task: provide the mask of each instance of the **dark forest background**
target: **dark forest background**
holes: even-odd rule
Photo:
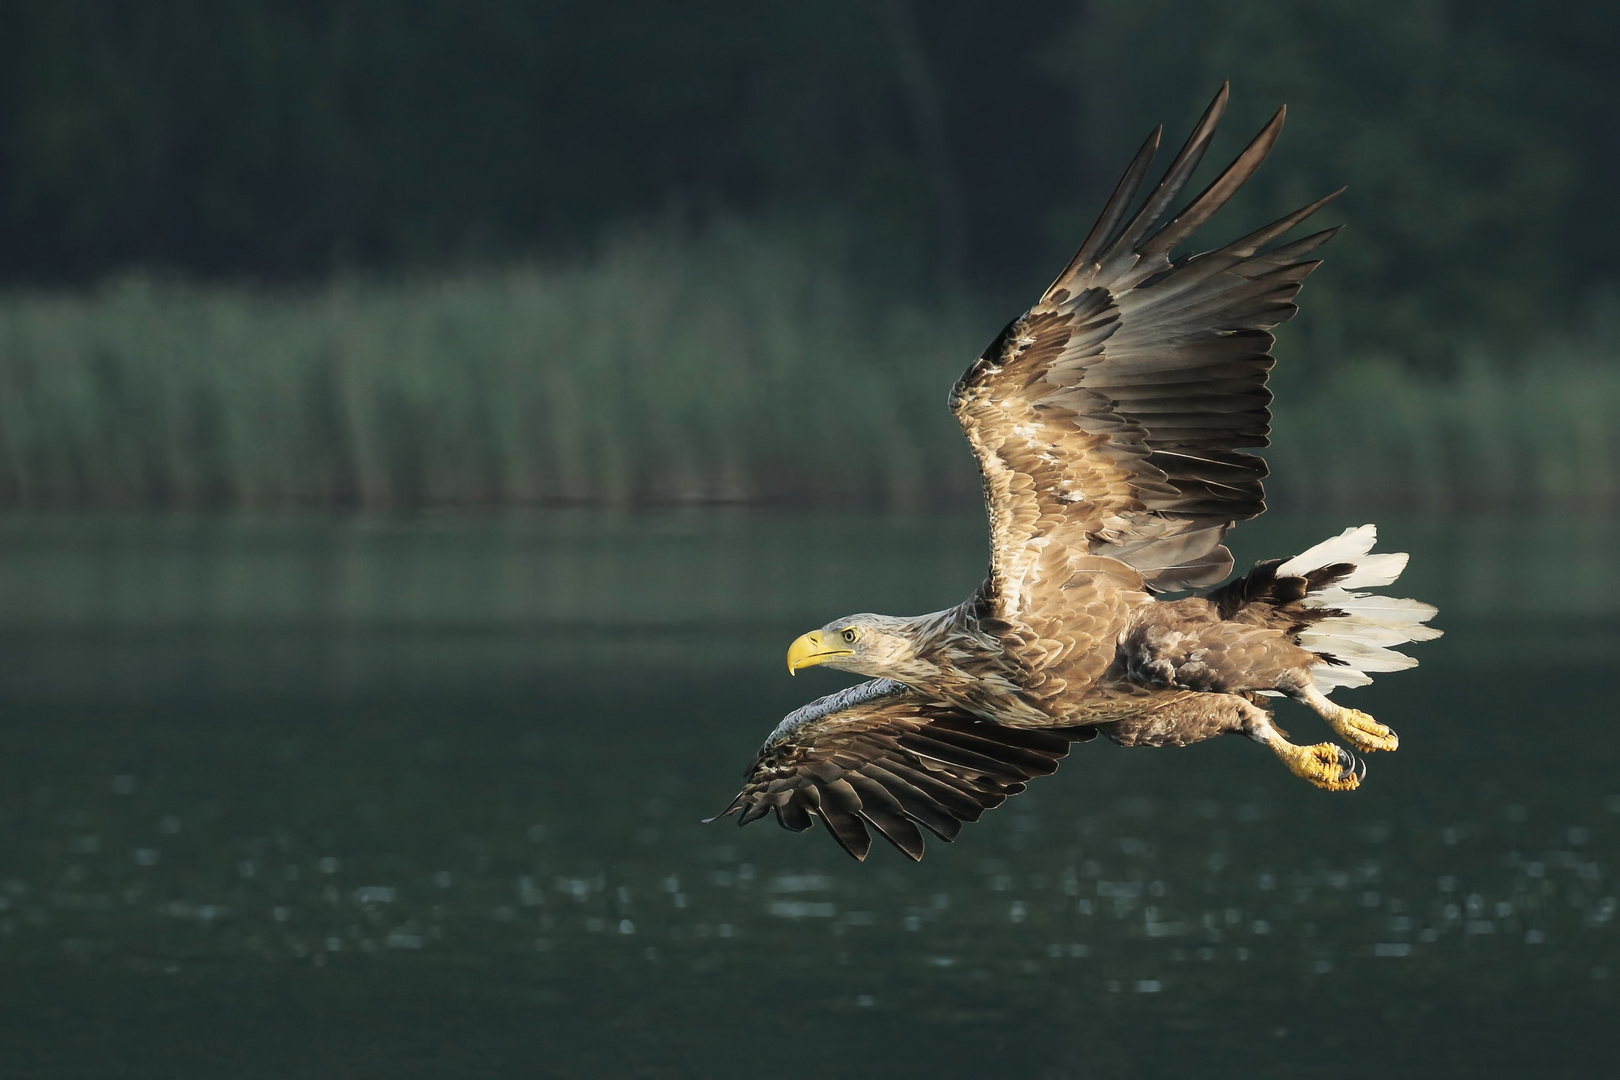
[[[564,457],[598,458],[622,404],[555,387],[557,378],[588,379],[572,335],[621,334],[626,318],[646,326],[592,362],[621,382],[681,351],[735,351],[736,380],[763,380],[730,408],[842,408],[810,382],[867,368],[852,355],[947,354],[941,367],[897,360],[896,404],[870,421],[903,427],[901,442],[870,450],[877,472],[909,454],[919,462],[877,486],[889,492],[959,463],[931,464],[937,422],[911,419],[910,379],[934,411],[952,374],[1066,259],[1139,139],[1160,120],[1175,144],[1225,78],[1235,91],[1217,156],[1228,156],[1284,101],[1291,117],[1276,154],[1204,244],[1348,183],[1331,220],[1346,223],[1292,333],[1318,365],[1307,381],[1350,380],[1343,396],[1447,394],[1471,378],[1513,380],[1555,348],[1575,398],[1611,393],[1620,142],[1620,6],[1583,0],[1552,7],[1524,0],[1418,3],[1116,0],[1010,3],[827,0],[811,6],[721,2],[156,0],[2,1],[0,16],[0,276],[9,287],[0,380],[0,488],[13,501],[337,499],[592,497],[608,480],[588,470],[559,488]],[[535,381],[531,427],[582,408],[603,410],[599,435],[529,448],[527,488],[498,468],[451,466],[434,488],[419,426],[457,443],[434,401],[511,394],[514,379]],[[647,399],[639,425],[730,448],[695,451],[685,479],[623,479],[622,497],[752,497],[800,488],[750,425],[728,414],[686,417],[670,396]],[[262,432],[229,436],[232,394],[266,401],[263,369],[287,369],[283,427],[333,461],[323,478],[258,488],[237,476],[250,450],[274,458]],[[357,354],[432,352],[412,390],[377,359],[371,421],[354,420]],[[380,423],[403,426],[369,455],[392,480],[367,482],[359,442]],[[527,320],[531,350],[489,343],[489,321]],[[625,477],[670,453],[620,448]],[[485,298],[460,315],[436,280]],[[407,344],[396,340],[401,310],[428,320]],[[467,406],[466,432],[490,428],[489,408]],[[1620,454],[1601,438],[1576,455]]]

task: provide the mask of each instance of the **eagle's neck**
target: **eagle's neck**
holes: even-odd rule
[[[953,671],[953,649],[950,642],[960,632],[955,630],[955,608],[912,618],[891,620],[892,629],[888,638],[889,646],[878,652],[858,668],[850,667],[862,674],[893,679],[926,691],[931,683]]]
[[[1026,724],[1047,722],[1048,716],[1022,692],[1014,665],[999,639],[981,628],[979,605],[971,599],[960,606],[911,620],[908,629],[914,648],[913,655],[885,674],[932,696],[943,699],[987,719],[1003,723]]]

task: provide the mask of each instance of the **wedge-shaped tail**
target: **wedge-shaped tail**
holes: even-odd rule
[[[1436,607],[1411,599],[1389,597],[1366,591],[1392,584],[1404,570],[1410,557],[1405,553],[1370,553],[1376,539],[1376,526],[1368,523],[1318,544],[1276,567],[1277,577],[1300,577],[1325,583],[1311,588],[1299,602],[1302,607],[1325,616],[1311,622],[1297,637],[1297,644],[1322,658],[1310,671],[1318,689],[1325,694],[1339,687],[1367,685],[1374,673],[1416,667],[1417,659],[1395,650],[1398,645],[1438,638],[1443,632],[1426,624],[1438,613]]]

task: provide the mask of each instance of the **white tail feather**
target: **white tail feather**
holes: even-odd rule
[[[1350,576],[1338,582],[1338,586],[1346,591],[1362,588],[1380,587],[1393,583],[1404,570],[1409,560],[1408,553],[1388,553],[1377,555],[1369,555],[1355,562],[1356,569]]]
[[[1372,677],[1364,672],[1348,667],[1332,667],[1320,665],[1312,669],[1313,680],[1320,691],[1325,695],[1329,694],[1339,686],[1352,687],[1372,684]]]
[[[1371,524],[1347,530],[1284,562],[1277,570],[1278,576],[1304,576],[1315,570],[1346,562],[1355,568],[1331,586],[1312,591],[1300,602],[1306,607],[1331,609],[1338,613],[1312,625],[1297,638],[1300,646],[1331,659],[1312,666],[1312,677],[1324,695],[1337,687],[1366,685],[1372,681],[1370,673],[1405,669],[1417,665],[1416,659],[1393,650],[1393,646],[1440,637],[1442,631],[1424,624],[1438,613],[1436,607],[1409,599],[1388,597],[1355,591],[1392,584],[1405,569],[1409,556],[1404,553],[1369,554],[1376,540],[1376,527]]]
[[[1342,562],[1355,562],[1370,551],[1376,540],[1376,525],[1368,524],[1358,528],[1349,528],[1337,536],[1317,544],[1282,564],[1277,570],[1278,576],[1302,576],[1309,571]]]

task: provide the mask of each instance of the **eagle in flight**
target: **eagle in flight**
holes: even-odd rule
[[[949,842],[969,822],[1055,768],[1072,743],[1104,735],[1123,746],[1183,746],[1221,734],[1240,733],[1268,748],[1294,774],[1331,791],[1353,790],[1366,773],[1361,760],[1333,743],[1296,745],[1272,722],[1267,699],[1287,696],[1313,709],[1356,751],[1395,750],[1397,735],[1364,712],[1332,703],[1329,693],[1416,663],[1393,646],[1436,637],[1433,606],[1369,593],[1396,580],[1408,556],[1372,553],[1375,527],[1352,528],[1286,560],[1268,560],[1224,585],[1234,560],[1222,541],[1232,525],[1263,513],[1264,460],[1242,449],[1268,445],[1272,328],[1292,317],[1301,283],[1320,263],[1311,256],[1337,229],[1274,244],[1337,195],[1329,195],[1215,251],[1172,258],[1172,252],[1223,206],[1264,160],[1283,127],[1282,108],[1224,172],[1172,217],[1166,214],[1199,165],[1228,101],[1224,85],[1160,181],[1131,212],[1162,135],[1157,128],[1138,151],[1078,252],[1032,308],[1011,322],[957,382],[948,401],[979,462],[990,524],[991,558],[985,582],[958,607],[914,618],[857,613],[794,640],[787,655],[790,671],[821,664],[870,678],[786,716],[760,749],[736,798],[724,812],[747,824],[773,811],[784,828],[804,832],[818,817],[848,854],[863,860],[872,846],[868,826],[915,861],[924,851],[922,828]]]

